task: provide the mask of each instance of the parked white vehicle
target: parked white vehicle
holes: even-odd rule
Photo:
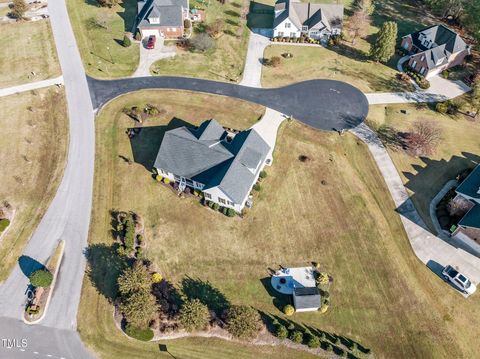
[[[454,268],[449,265],[444,268],[442,274],[445,280],[450,282],[459,290],[468,295],[472,294],[476,291],[476,287],[466,276],[459,272]]]

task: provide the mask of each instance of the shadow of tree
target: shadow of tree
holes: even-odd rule
[[[167,126],[158,126],[142,127],[140,132],[130,140],[134,161],[144,166],[148,171],[152,170],[162,141],[165,133],[167,131],[184,126],[194,128],[193,125],[181,119],[173,117]]]
[[[23,273],[27,278],[34,272],[41,269],[45,269],[45,266],[41,263],[34,259],[28,256],[24,255],[23,255],[19,257],[18,262],[19,266]]]
[[[271,297],[273,305],[280,311],[282,311],[284,307],[288,304],[292,304],[291,296],[284,294],[281,293],[274,289],[271,284],[271,277],[266,277],[261,279],[260,280],[260,281],[270,297]]]
[[[219,315],[221,315],[223,311],[230,307],[230,303],[226,296],[218,289],[213,286],[209,281],[205,281],[198,279],[194,279],[187,276],[182,280],[181,285],[181,290],[185,297],[189,300],[193,299],[197,299],[204,304],[210,309],[214,311]]]
[[[156,298],[157,302],[160,306],[163,313],[167,315],[169,319],[173,318],[178,311],[182,304],[182,300],[181,295],[177,288],[170,282],[163,279],[160,283],[154,283],[152,286],[152,292]]]
[[[92,284],[97,290],[111,302],[115,300],[118,294],[118,289],[117,280],[120,275],[128,266],[126,259],[121,257],[117,254],[117,250],[118,244],[108,246],[104,244],[92,244],[85,250],[85,254],[88,264],[86,273]]]

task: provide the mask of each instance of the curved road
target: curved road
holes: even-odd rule
[[[257,88],[247,87],[236,84],[193,78],[165,76],[159,77],[146,77],[110,80],[99,80],[88,77],[88,82],[92,96],[92,101],[96,109],[100,108],[109,101],[116,97],[129,92],[145,89],[173,89],[195,91],[232,97],[260,104],[290,116],[314,128],[330,131],[334,130],[351,129],[362,123],[368,113],[368,102],[366,96],[356,88],[343,82],[331,80],[311,80],[279,88]]]

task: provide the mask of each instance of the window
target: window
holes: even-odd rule
[[[210,193],[208,193],[204,192],[204,195],[206,199],[211,199],[212,198]]]
[[[284,27],[287,29],[291,28],[291,23],[287,22],[286,22]]]
[[[423,62],[425,58],[425,57],[423,54],[420,60],[421,61]]]
[[[149,19],[149,22],[152,24],[158,24],[160,23],[160,19],[157,17],[153,17]]]
[[[422,74],[423,75],[425,71],[425,67],[422,66],[420,70],[420,74]]]
[[[417,63],[415,60],[412,62],[412,68],[415,68]]]
[[[278,32],[278,37],[284,37],[284,32]]]
[[[218,197],[218,202],[222,204],[226,204],[226,200],[220,197]]]
[[[296,37],[296,33],[295,32],[291,32],[290,35],[290,37]]]
[[[302,26],[302,31],[308,31],[308,26]]]

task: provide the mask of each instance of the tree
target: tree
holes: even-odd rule
[[[149,273],[146,267],[142,265],[137,262],[132,267],[125,270],[119,277],[117,281],[118,283],[119,291],[122,297],[127,296],[139,291],[143,291],[148,292],[151,290],[152,282],[152,278]]]
[[[144,328],[148,326],[149,322],[153,319],[157,312],[158,308],[157,309],[156,298],[148,291],[140,290],[130,294],[127,296],[123,297],[120,305],[120,309],[123,314],[126,321],[130,324],[137,328]]]
[[[13,0],[11,15],[17,19],[22,19],[28,9],[28,6],[25,0]]]
[[[435,122],[421,119],[413,123],[413,127],[410,132],[406,136],[407,152],[414,156],[428,155],[433,153],[440,142],[442,137],[442,131]]]
[[[186,330],[190,332],[195,330],[199,330],[203,329],[208,325],[210,318],[208,307],[204,304],[198,299],[194,299],[188,301],[183,304],[180,310],[179,316],[179,320],[181,324]]]
[[[360,0],[359,8],[364,11],[365,11],[368,16],[372,15],[375,10],[375,6],[372,0]]]
[[[288,332],[287,328],[283,325],[279,324],[277,324],[275,330],[275,335],[280,339],[285,339],[287,338],[289,333]]]
[[[195,50],[203,52],[210,49],[214,46],[214,41],[209,35],[205,33],[201,33],[191,39],[188,40],[188,43],[191,48]]]
[[[129,37],[130,36],[124,35],[123,41],[122,44],[124,47],[130,47],[131,45],[131,41]]]
[[[119,0],[97,0],[98,4],[102,7],[106,7],[111,8],[119,3]]]
[[[347,28],[349,32],[352,37],[352,45],[355,45],[356,40],[358,37],[362,37],[367,36],[370,23],[370,18],[368,14],[363,8],[354,12],[354,14],[350,17],[348,21]]]
[[[370,55],[372,59],[376,61],[387,62],[395,53],[395,49],[397,38],[397,24],[392,21],[386,21],[382,26],[378,34],[378,36],[374,44],[370,50]]]
[[[245,339],[250,339],[255,337],[261,329],[262,325],[261,319],[258,311],[253,308],[249,306],[242,306],[236,305],[231,307],[227,310],[226,319],[226,329],[234,336],[238,338]]]
[[[475,115],[476,117],[480,111],[480,80],[477,80],[474,86],[473,85],[473,90],[471,96],[471,105],[476,112]]]
[[[52,273],[45,269],[41,269],[32,273],[29,277],[31,284],[35,287],[49,287],[53,281],[53,277]]]

